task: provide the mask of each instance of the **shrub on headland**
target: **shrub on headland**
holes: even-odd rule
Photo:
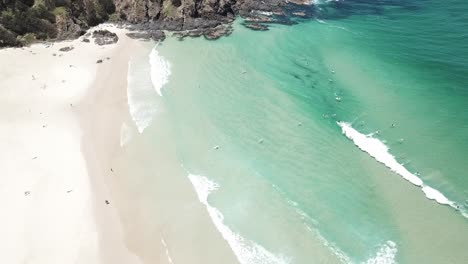
[[[39,39],[55,38],[57,32],[54,25],[55,21],[55,16],[42,4],[34,5],[34,1],[7,1],[2,1],[2,5],[0,7],[0,25],[6,30],[16,35],[22,36],[33,33]],[[11,45],[11,41],[4,39],[5,36],[11,39],[11,34],[6,35],[5,30],[0,39],[4,43],[10,43],[6,45]],[[23,39],[31,40],[32,34]],[[16,44],[20,44],[17,41]]]
[[[17,37],[17,41],[22,45],[29,45],[33,43],[37,40],[36,35],[33,33],[26,33],[25,35]]]
[[[113,0],[0,0],[0,46],[9,46],[26,45],[35,40],[42,40],[58,38],[72,38],[77,36],[83,32],[90,26],[96,25],[109,19],[109,14],[115,13],[115,8]]]
[[[16,34],[7,29],[1,25],[0,26],[0,47],[15,46],[19,45],[18,44],[16,37]]]

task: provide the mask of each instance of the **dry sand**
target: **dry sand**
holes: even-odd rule
[[[226,242],[214,226],[206,210],[198,200],[185,172],[180,168],[170,128],[166,126],[155,126],[146,134],[139,134],[129,114],[127,95],[127,82],[128,62],[132,56],[148,56],[153,43],[132,40],[125,36],[126,31],[110,25],[100,25],[118,34],[120,39],[117,44],[102,46],[77,40],[50,44],[37,44],[27,48],[0,49],[0,263],[17,264],[23,263],[40,264],[160,264],[183,263],[199,264],[237,263],[236,258]],[[160,151],[152,146],[156,130],[169,153]],[[121,127],[129,131],[131,144],[121,147]],[[72,51],[60,52],[59,48],[73,46]],[[101,58],[103,63],[96,63]]]
[[[82,116],[93,111],[86,99],[101,87],[111,87],[124,89],[119,93],[125,96],[127,62],[131,51],[138,42],[129,40],[121,29],[111,28],[118,33],[121,40],[116,44],[101,47],[92,43],[84,43],[79,40],[50,44],[37,44],[32,47],[0,50],[0,168],[2,168],[0,190],[0,263],[11,263],[59,264],[68,263],[140,263],[138,258],[126,249],[118,216],[107,196],[106,187],[102,179],[103,169],[90,162],[94,157],[84,157],[82,146],[86,134],[80,125]],[[101,82],[98,74],[102,71],[112,71],[115,77]],[[114,107],[116,119],[127,109],[125,104]],[[65,46],[74,46],[73,50],[64,53],[58,50]],[[100,147],[110,149],[111,137],[108,142],[104,142]],[[106,126],[112,126],[117,120],[110,120]],[[103,59],[103,63],[97,64],[97,59]],[[114,100],[120,100],[117,92]],[[123,84],[117,85],[123,77]]]

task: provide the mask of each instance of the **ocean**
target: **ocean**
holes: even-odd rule
[[[149,43],[145,54],[129,61],[128,102],[135,128],[122,127],[122,146],[143,137],[160,155],[145,157],[144,161],[164,167],[163,171],[154,170],[168,179],[181,176],[181,184],[190,184],[194,195],[205,209],[212,222],[240,263],[468,263],[468,15],[468,2],[459,0],[436,1],[432,0],[345,0],[341,1],[317,1],[309,10],[314,16],[310,19],[296,19],[296,26],[271,25],[268,32],[256,32],[242,26],[242,19],[235,20],[233,34],[215,41],[198,38],[179,39],[170,37],[155,46]],[[173,254],[170,263],[179,263]]]

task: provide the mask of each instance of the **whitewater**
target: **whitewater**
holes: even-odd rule
[[[162,56],[158,53],[157,49],[158,45],[156,45],[152,50],[149,56],[149,62],[151,66],[150,75],[154,90],[155,89],[159,96],[162,96],[162,89],[169,81],[169,77],[171,73],[171,66],[169,62]]]
[[[157,52],[157,44],[146,57],[142,57],[132,58],[128,63],[127,86],[127,97],[130,115],[136,126],[139,133],[142,133],[151,123],[158,110],[159,101],[158,97],[162,97],[162,89],[169,81],[169,77],[171,74],[170,63]]]
[[[288,259],[282,256],[276,255],[270,252],[262,246],[254,242],[243,237],[224,224],[224,216],[219,210],[208,203],[209,194],[219,189],[219,185],[216,183],[201,175],[189,174],[188,176],[196,192],[200,202],[205,206],[214,224],[223,237],[228,243],[238,260],[242,264],[253,264],[257,263],[268,264],[287,264],[291,262]]]
[[[202,175],[197,175],[188,173],[188,177],[192,184],[199,200],[206,208],[214,224],[223,237],[228,243],[234,253],[241,264],[285,264],[294,263],[290,257],[286,257],[280,254],[275,254],[269,251],[257,243],[242,236],[238,233],[234,231],[224,223],[224,216],[221,211],[208,203],[208,198],[211,193],[219,190],[220,186],[215,182]],[[327,240],[318,230],[307,225],[307,229],[323,243],[339,260],[342,264],[353,264],[357,263],[366,264],[396,264],[397,247],[395,242],[388,240],[380,245],[374,255],[369,257],[366,261],[358,262],[353,261],[350,257],[335,245]],[[288,199],[288,203],[296,209],[301,218],[305,218],[312,219],[304,212],[297,208],[297,203]]]
[[[389,148],[381,141],[371,135],[365,135],[354,129],[350,123],[340,121],[336,123],[341,127],[343,135],[353,141],[358,148],[367,153],[376,160],[411,183],[421,188],[427,198],[431,200],[435,200],[438,204],[448,205],[457,210],[459,210],[459,208],[454,201],[449,200],[446,196],[436,189],[425,184],[422,179],[409,171],[401,164],[397,161],[393,155],[388,152]]]

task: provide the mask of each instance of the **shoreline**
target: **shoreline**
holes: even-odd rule
[[[123,227],[113,198],[115,195],[109,186],[111,184],[114,171],[111,167],[116,155],[120,152],[120,126],[128,116],[128,110],[126,92],[128,62],[132,54],[132,49],[138,47],[138,41],[132,41],[125,34],[126,30],[114,28],[109,29],[118,35],[119,40],[110,55],[110,60],[106,61],[97,69],[95,79],[80,104],[82,108],[76,113],[83,131],[82,140],[82,149],[88,170],[88,175],[91,185],[92,193],[94,194],[93,209],[96,223],[99,227],[99,240],[102,263],[142,263],[126,246]]]
[[[88,31],[95,25],[108,24],[129,29],[135,38],[151,39],[156,41],[165,39],[164,30],[182,38],[202,36],[209,40],[215,40],[224,36],[229,36],[232,32],[231,24],[236,20],[240,19],[244,20],[243,25],[253,30],[268,30],[271,24],[293,25],[298,23],[295,19],[310,19],[314,17],[316,3],[308,0],[269,0],[265,1],[243,0],[226,3],[209,2],[198,5],[184,3],[174,6],[172,2],[163,0],[165,9],[173,10],[168,13],[147,3],[142,0],[130,5],[124,1],[118,1],[100,12],[100,17],[90,15],[84,19],[79,13],[84,12],[91,15],[97,7],[92,4],[83,6],[77,5],[58,4],[58,7],[53,1],[46,4],[40,4],[42,12],[55,20],[46,22],[35,30],[25,31],[10,25],[0,25],[0,48],[17,47],[23,47],[40,43],[69,41],[81,38],[84,32]],[[5,9],[10,8],[12,17],[21,16],[8,4],[4,4],[1,8]],[[37,20],[36,24],[41,22],[45,18],[32,16],[31,21]],[[26,7],[33,14],[39,6]],[[23,23],[33,23],[28,21]]]
[[[0,61],[12,61],[11,65],[0,70],[3,88],[0,92],[0,107],[4,108],[0,115],[0,146],[4,150],[0,155],[4,187],[0,187],[0,201],[5,217],[0,222],[0,246],[8,251],[0,259],[6,263],[33,262],[39,264],[70,263],[103,264],[184,263],[238,263],[231,249],[213,224],[203,205],[198,202],[197,197],[173,150],[174,139],[165,115],[159,123],[140,135],[129,111],[127,84],[129,61],[134,57],[149,58],[151,43],[132,39],[126,35],[128,30],[104,24],[89,30],[107,29],[119,35],[118,43],[103,46],[82,42],[81,38],[69,41],[33,45],[27,48],[9,48],[0,50]],[[162,140],[171,142],[161,148],[152,148],[154,132],[163,135]],[[122,145],[122,130],[134,135]],[[58,50],[70,46],[75,47],[64,53]]]
[[[83,42],[79,39],[47,44],[37,44],[27,48],[11,48],[0,50],[0,61],[10,61],[0,72],[3,87],[0,91],[2,108],[0,127],[0,146],[4,150],[0,157],[0,164],[3,169],[3,186],[0,190],[0,204],[5,216],[0,220],[1,246],[7,252],[1,256],[2,262],[9,263],[31,262],[36,263],[141,263],[138,258],[127,249],[120,218],[113,206],[110,192],[107,187],[109,180],[104,169],[112,160],[113,154],[119,146],[119,125],[128,113],[126,103],[126,90],[127,62],[137,41],[130,41],[125,35],[126,30],[107,25],[101,25],[89,30],[105,28],[119,34],[120,40],[117,44],[102,46]],[[75,47],[67,52],[62,52],[58,49],[70,46]]]

